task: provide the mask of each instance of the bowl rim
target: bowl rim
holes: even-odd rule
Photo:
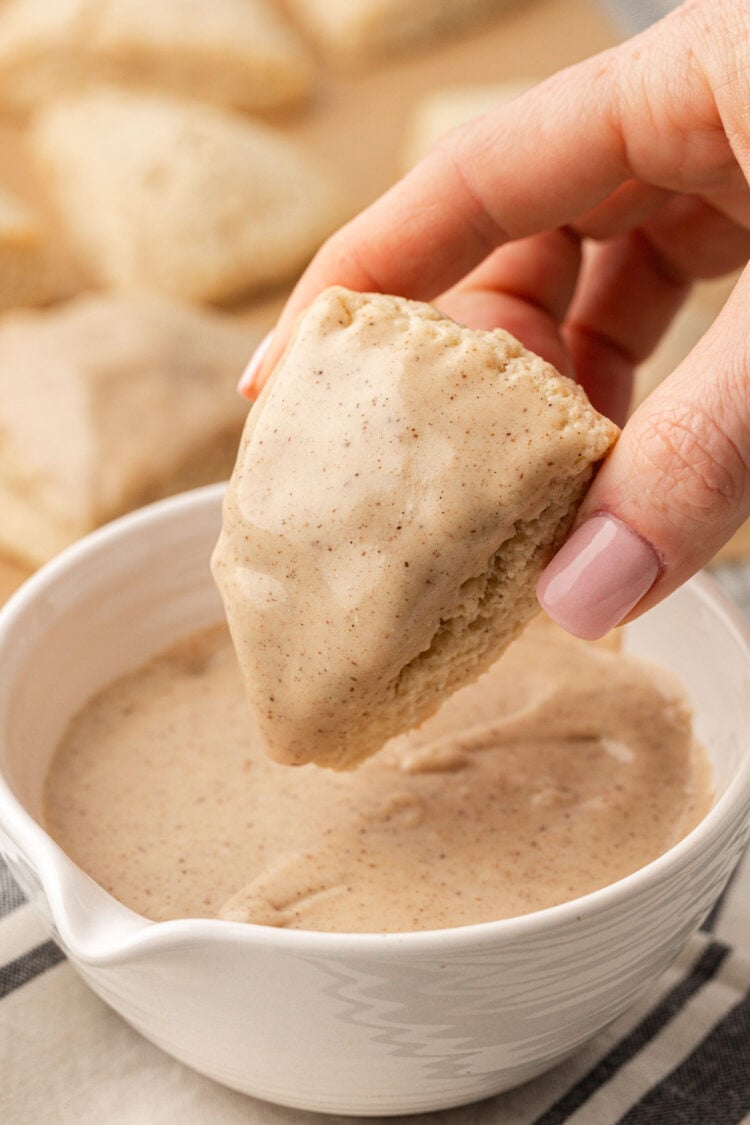
[[[394,951],[415,956],[505,945],[573,924],[587,922],[627,904],[634,896],[648,892],[688,863],[692,856],[710,847],[731,823],[739,822],[750,810],[750,748],[723,794],[690,833],[644,867],[612,883],[574,899],[527,914],[463,926],[419,931],[354,933],[288,929],[208,918],[187,918],[153,922],[121,904],[74,863],[16,797],[0,770],[0,854],[3,854],[3,831],[37,873],[60,941],[74,960],[92,967],[110,965],[185,944],[220,940],[313,956],[386,956]],[[23,621],[45,595],[89,557],[108,551],[124,538],[146,536],[153,525],[171,517],[179,522],[198,510],[215,508],[221,501],[226,484],[216,484],[179,494],[122,516],[66,548],[36,572],[0,607],[0,665]],[[716,615],[744,652],[748,681],[750,685],[750,623],[711,577],[701,572],[685,584]],[[91,897],[124,925],[91,927],[91,906],[86,911],[86,925],[82,925],[69,899],[77,900],[84,883]]]

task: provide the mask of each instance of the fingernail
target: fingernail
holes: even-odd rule
[[[264,359],[269,349],[273,334],[272,332],[268,332],[257,347],[239,381],[237,389],[244,397],[251,398],[256,397],[257,391],[255,383]]]
[[[597,639],[619,624],[649,590],[662,569],[659,557],[652,545],[626,524],[612,515],[601,513],[591,517],[572,534],[545,570],[537,586],[537,597],[544,611],[568,632],[587,640]]]

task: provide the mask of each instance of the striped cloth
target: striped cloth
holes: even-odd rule
[[[570,1060],[530,1084],[474,1106],[423,1116],[427,1125],[750,1125],[750,854],[741,863],[718,907],[648,997]],[[44,926],[0,863],[0,1124],[5,1125],[310,1125],[343,1125],[353,1119],[305,1114],[263,1103],[225,1089],[179,1064],[140,1037],[83,984],[56,946],[46,939]],[[723,567],[717,573],[730,594],[750,614],[750,566]]]

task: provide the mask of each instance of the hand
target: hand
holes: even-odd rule
[[[283,351],[296,316],[324,288],[332,284],[432,301],[455,319],[476,328],[503,327],[583,384],[595,406],[621,422],[626,415],[634,368],[653,350],[696,278],[715,277],[747,263],[750,252],[750,14],[746,0],[691,0],[642,35],[556,75],[512,102],[452,133],[404,179],[327,242],[298,283],[264,352],[252,361],[244,384],[257,393]],[[693,352],[636,411],[587,494],[575,529],[540,580],[538,593],[545,610],[570,632],[591,639],[658,602],[709,560],[750,513],[750,269],[746,268],[728,303]]]

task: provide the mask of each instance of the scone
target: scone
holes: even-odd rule
[[[238,298],[294,276],[343,216],[338,183],[317,160],[274,129],[227,111],[185,100],[102,89],[53,104],[38,115],[31,130],[31,146],[43,180],[49,185],[65,227],[97,280],[117,288],[145,288],[187,299],[214,303]]]
[[[37,565],[94,527],[137,506],[173,492],[226,477],[230,471],[246,412],[235,390],[238,376],[255,340],[253,334],[220,316],[153,297],[84,297],[48,312],[10,314],[0,322],[0,550]]]
[[[417,104],[413,112],[404,149],[404,166],[408,169],[424,157],[440,139],[455,128],[491,111],[522,94],[534,84],[530,80],[503,83],[451,86],[436,89],[422,98]]]
[[[53,249],[44,217],[31,206],[0,188],[0,310],[21,306],[44,304],[69,293],[76,287],[74,272],[67,267],[61,255]]]
[[[594,411],[583,390],[503,331],[483,332],[464,328],[430,306],[398,298],[331,289],[321,294],[301,318],[295,335],[249,417],[225,501],[223,529],[212,561],[252,708],[270,755],[283,762],[348,768],[378,749],[392,736],[420,723],[453,691],[480,675],[538,610],[534,590],[537,577],[568,530],[595,468],[617,438],[617,427]]]
[[[309,92],[314,74],[306,52],[295,33],[265,0],[84,0],[5,0],[0,6],[0,103],[6,110],[25,112],[62,95],[82,90],[96,80],[187,95],[249,110],[295,102]]]
[[[278,0],[309,35],[328,59],[346,67],[351,67],[362,62],[371,62],[382,56],[426,42],[463,27],[518,0]]]

